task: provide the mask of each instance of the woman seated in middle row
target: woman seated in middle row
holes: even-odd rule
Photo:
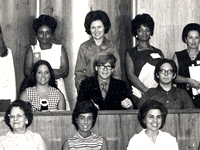
[[[56,84],[54,75],[53,70],[51,66],[47,61],[43,60],[40,60],[34,64],[31,74],[27,83],[26,84],[21,86],[24,90],[25,89],[20,96],[20,99],[23,100],[30,102],[32,105],[32,107],[33,111],[50,110],[57,110],[55,109],[61,110],[65,110],[66,106],[64,95],[58,89]]]

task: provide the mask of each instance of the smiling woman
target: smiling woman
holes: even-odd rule
[[[51,66],[47,61],[43,60],[39,60],[34,64],[32,72],[30,77],[24,88],[25,89],[20,96],[20,99],[30,102],[32,105],[33,112],[34,111],[50,110],[54,110],[58,109],[61,110],[65,110],[65,99],[63,94],[57,89],[57,85],[56,84],[53,70]]]
[[[168,112],[167,110],[162,103],[158,102],[154,100],[149,100],[142,105],[139,111],[138,118],[140,125],[144,128],[139,134],[135,134],[130,140],[128,145],[127,150],[136,150],[157,149],[170,150],[168,149],[178,150],[178,144],[175,137],[172,136],[168,133],[160,131],[163,127],[165,123],[166,117]]]
[[[84,149],[101,150],[107,150],[107,143],[106,139],[92,132],[91,130],[94,126],[96,122],[97,116],[97,109],[91,101],[83,101],[81,102],[76,104],[75,108],[72,115],[72,122],[77,130],[77,133],[72,137],[65,141],[63,145],[62,150],[80,150]]]

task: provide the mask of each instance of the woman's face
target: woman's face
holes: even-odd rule
[[[23,110],[21,109],[19,108],[21,107],[13,107],[11,110],[9,117],[10,117],[10,124],[13,129],[14,130],[18,130],[22,129],[22,130],[26,128],[26,123],[28,123],[28,119],[27,119]]]
[[[79,115],[77,119],[78,129],[79,132],[90,132],[91,127],[92,129],[93,118],[93,114],[91,113],[83,113]]]
[[[147,129],[146,127],[146,129],[154,132],[157,131],[158,131],[162,124],[162,115],[160,110],[158,109],[150,109],[147,114],[145,118],[144,117],[144,121],[146,124]]]
[[[104,23],[103,25],[102,21],[98,20],[94,21],[93,21],[90,26],[90,30],[92,37],[96,40],[102,39],[104,36],[105,30]]]
[[[151,32],[150,28],[146,26],[142,25],[141,25],[139,29],[137,29],[137,34],[139,42],[140,41],[149,41],[150,40]]]
[[[189,30],[186,40],[186,42],[188,46],[188,48],[198,49],[198,48],[200,41],[200,37],[199,32],[195,30],[191,30],[190,32]]]
[[[44,25],[40,27],[37,33],[37,37],[40,43],[43,44],[47,44],[51,43],[52,33],[51,29],[47,26],[45,25]]]
[[[48,84],[48,83],[50,79],[50,72],[47,66],[45,65],[40,65],[37,70],[36,74],[36,78],[37,84],[43,85]]]

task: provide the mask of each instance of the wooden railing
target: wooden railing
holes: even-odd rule
[[[142,129],[138,121],[137,116],[138,111],[136,110],[132,111],[99,111],[98,119],[93,130],[96,133],[106,138],[108,143],[109,150],[125,150],[130,139],[134,134],[139,133]],[[60,111],[56,112],[42,112],[34,113],[34,118],[33,122],[29,128],[31,131],[39,133],[45,141],[49,150],[61,150],[62,145],[66,139],[73,135],[76,131],[72,123],[71,118],[72,112]],[[179,150],[189,150],[193,149],[197,150],[199,144],[200,138],[200,110],[170,110],[164,127],[162,130],[168,132],[172,135],[176,137],[179,144]],[[0,113],[0,135],[5,135],[9,130],[3,120],[4,113]]]

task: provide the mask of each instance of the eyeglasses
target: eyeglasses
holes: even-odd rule
[[[167,74],[165,73],[169,74],[173,74],[174,71],[172,69],[164,70],[166,69],[161,69],[159,70],[160,74]]]
[[[103,70],[106,68],[107,70],[111,70],[112,68],[112,66],[99,65],[98,66],[99,68]]]
[[[8,115],[10,119],[13,119],[18,118],[16,119],[20,119],[26,114],[21,114],[13,115],[10,114]]]

